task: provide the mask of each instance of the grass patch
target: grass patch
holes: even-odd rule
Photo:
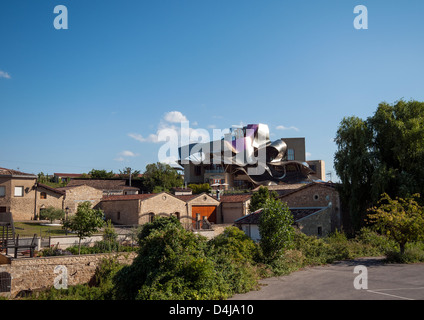
[[[22,237],[31,237],[35,234],[42,237],[54,236],[65,235],[65,230],[63,230],[61,226],[45,226],[41,225],[42,222],[39,223],[35,222],[14,222],[15,229],[15,233]]]

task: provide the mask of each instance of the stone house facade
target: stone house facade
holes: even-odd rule
[[[318,207],[313,208],[289,208],[293,216],[294,224],[301,232],[309,236],[323,237],[324,236],[331,232],[331,211],[329,207],[322,208]],[[262,212],[262,208],[252,213],[235,220],[234,224],[246,233],[253,241],[260,241],[259,222]]]
[[[251,194],[235,194],[233,195],[223,195],[220,200],[221,204],[222,219],[222,223],[233,223],[237,219],[243,217],[249,213],[249,206],[251,198]]]
[[[104,196],[123,195],[127,195],[138,194],[140,189],[136,187],[128,186],[126,184],[126,180],[122,179],[72,179],[65,187],[76,187],[85,185],[97,189],[102,190]]]
[[[114,223],[124,225],[141,225],[150,222],[156,216],[169,216],[174,215],[182,220],[187,219],[187,206],[185,201],[179,199],[172,195],[165,192],[155,194],[144,194],[112,196],[105,197],[104,196],[99,207],[104,211],[106,219],[110,219]]]
[[[33,220],[36,214],[35,208],[36,191],[36,182],[37,176],[30,174],[4,168],[0,168],[0,212],[12,212],[15,220]]]
[[[101,202],[100,207],[105,213],[106,219],[110,219],[114,223],[124,225],[142,225],[151,221],[156,216],[176,216],[184,226],[189,227],[197,219],[207,218],[210,223],[220,223],[220,203],[214,198],[206,194],[192,195],[174,195],[164,192],[156,194],[143,194],[115,196],[104,197]]]
[[[101,200],[103,196],[103,191],[86,185],[81,185],[73,187],[67,187],[69,186],[55,189],[64,193],[63,200],[63,204],[62,208],[69,214],[71,215],[76,213],[78,205],[83,202],[87,201],[91,203],[93,208],[98,208]]]
[[[341,206],[339,194],[334,185],[330,183],[326,183],[312,182],[314,183],[307,184],[297,189],[291,191],[280,196],[280,200],[286,202],[290,208],[319,207],[329,207],[331,219],[331,231],[339,230],[342,228],[341,217]]]

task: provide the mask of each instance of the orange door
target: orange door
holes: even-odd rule
[[[192,206],[192,217],[195,221],[198,214],[200,214],[199,218],[201,221],[205,215],[207,219],[210,222],[216,223],[216,207],[214,206]]]

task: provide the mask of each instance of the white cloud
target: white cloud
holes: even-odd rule
[[[172,112],[167,112],[164,116],[164,120],[171,123],[178,123],[186,121],[188,121],[186,117],[181,112],[177,111],[170,111]]]
[[[299,129],[298,128],[294,126],[286,127],[282,125],[280,125],[275,128],[278,130],[290,130],[299,131]]]
[[[122,162],[126,161],[126,158],[131,157],[137,157],[138,155],[133,152],[128,150],[121,151],[123,152],[118,153],[118,157],[114,159],[115,161]]]
[[[11,78],[10,74],[4,71],[1,71],[0,69],[0,78],[11,79]]]
[[[312,154],[310,152],[306,152],[305,154],[307,159],[311,158]]]
[[[123,157],[134,157],[137,155],[131,151],[126,150],[119,153],[119,155]]]
[[[158,135],[156,134],[151,134],[146,138],[144,138],[141,134],[135,133],[129,133],[128,136],[140,142],[150,142],[155,143],[159,142],[158,139]]]

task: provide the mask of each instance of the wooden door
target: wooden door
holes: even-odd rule
[[[201,221],[205,215],[207,219],[207,220],[212,223],[216,223],[216,206],[192,206],[192,217],[195,221],[198,214],[200,215],[200,219]]]

